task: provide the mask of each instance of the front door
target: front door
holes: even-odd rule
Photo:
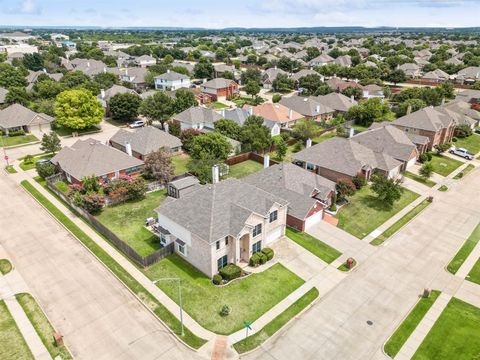
[[[246,262],[248,262],[250,257],[250,235],[248,234],[246,234],[242,236],[240,240],[240,260]]]

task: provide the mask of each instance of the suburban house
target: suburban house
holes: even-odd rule
[[[456,81],[463,84],[472,84],[478,81],[480,81],[480,67],[477,67],[471,66],[466,68],[459,71],[456,75]]]
[[[253,109],[248,110],[240,108],[235,108],[233,109],[222,109],[220,114],[222,118],[228,119],[233,121],[237,123],[238,125],[243,126],[247,118],[253,114]],[[271,136],[276,136],[280,134],[280,126],[277,122],[264,118],[264,122],[263,125],[269,128]]]
[[[136,58],[135,61],[136,64],[141,67],[146,67],[157,64],[156,63],[156,58],[152,57],[154,56],[147,55],[143,55]]]
[[[380,173],[390,178],[398,177],[403,163],[383,152],[377,152],[370,149],[351,139],[335,137],[307,148],[297,153],[293,154],[294,163],[306,169],[314,172],[332,181],[337,182],[341,179],[351,179],[356,176],[362,176],[368,180],[373,173]]]
[[[307,97],[295,96],[289,97],[283,97],[279,103],[283,105],[289,109],[301,114],[303,117],[317,121],[324,121],[328,120],[332,118],[335,112],[335,110],[323,104],[319,101],[317,97],[311,96]]]
[[[160,149],[160,148],[164,148],[173,153],[181,151],[182,143],[180,139],[164,131],[158,129],[152,126],[147,126],[133,131],[129,131],[121,129],[117,131],[109,141],[110,145],[115,148],[139,159],[144,160],[147,155]]]
[[[50,161],[57,166],[59,170],[65,174],[66,178],[69,183],[80,183],[85,176],[96,176],[101,184],[106,184],[111,180],[119,177],[123,175],[134,176],[138,176],[144,168],[144,162],[138,159],[112,147],[90,138],[85,140],[79,140],[70,147],[63,147]]]
[[[398,66],[397,69],[403,71],[407,77],[416,78],[420,77],[422,75],[421,68],[420,66],[414,63],[405,63],[403,64]]]
[[[342,55],[344,56],[340,56],[335,59],[334,59],[333,63],[344,67],[351,67],[352,65],[352,61],[351,56],[347,55]]]
[[[328,208],[331,204],[331,198],[335,192],[336,184],[332,181],[312,172],[301,168],[291,163],[282,163],[265,168],[261,171],[248,176],[241,180],[253,185],[270,193],[275,194],[288,201],[287,218],[287,225],[301,231],[305,231],[322,220],[324,209]]]
[[[422,79],[432,81],[438,82],[442,82],[446,81],[450,79],[450,75],[442,70],[440,69],[435,69],[435,70],[425,73],[422,77]]]
[[[334,93],[336,92],[325,95],[317,96],[317,101],[322,105],[329,108],[334,110],[334,115],[339,114],[337,113],[344,114],[349,110],[353,106],[358,105],[357,101],[352,97],[348,97],[340,93]]]
[[[135,89],[144,89],[146,85],[145,80],[145,76],[148,72],[148,68],[136,67],[132,67],[128,68],[110,68],[106,70],[115,74],[119,77],[121,81],[129,82]]]
[[[208,94],[212,99],[214,101],[224,100],[239,93],[238,85],[235,81],[227,79],[221,78],[215,78],[211,80],[204,83],[200,86],[202,93]]]
[[[221,78],[225,72],[230,72],[235,75],[234,76],[236,79],[237,72],[234,65],[220,64],[214,64],[214,78]]]
[[[284,70],[280,69],[275,66],[274,68],[270,68],[266,70],[263,74],[262,80],[263,86],[266,89],[272,89],[273,83],[277,76],[281,74],[288,75]]]
[[[167,70],[167,72],[163,74],[154,77],[155,89],[160,90],[176,90],[182,88],[190,88],[191,84],[190,78],[186,75],[175,72],[176,71]]]
[[[103,72],[107,69],[107,65],[103,62],[99,60],[89,59],[84,59],[76,58],[69,62],[75,71],[81,71],[86,75],[92,77]]]
[[[383,88],[381,86],[374,84],[371,84],[364,86],[362,92],[362,97],[367,99],[374,98],[379,98],[384,99],[385,97]]]
[[[185,110],[182,112],[173,116],[172,120],[180,125],[182,130],[193,128],[192,129],[202,130],[203,128],[214,129],[214,122],[222,118],[222,116],[213,110],[200,106],[196,106]]]
[[[304,77],[308,75],[312,75],[321,76],[316,71],[309,69],[303,69],[291,75],[291,79],[292,79],[296,82],[298,82],[300,78]]]
[[[135,90],[119,85],[114,84],[113,86],[106,90],[102,89],[101,89],[100,93],[97,97],[98,101],[99,100],[103,107],[107,108],[108,104],[108,103],[112,97],[118,94],[122,94],[127,93],[138,95],[138,94]]]
[[[253,115],[260,116],[264,118],[275,122],[279,124],[280,128],[291,128],[296,122],[304,117],[303,115],[279,103],[265,103],[256,106],[244,105],[243,109],[247,110]]]
[[[464,123],[469,125],[472,129],[479,126],[480,122],[480,108],[478,112],[470,103],[462,100],[454,100],[442,106],[443,107],[451,110],[460,114],[464,114],[466,118],[462,121],[460,119],[460,124]]]
[[[223,267],[231,263],[236,264],[247,263],[252,255],[284,235],[287,215],[287,201],[277,196],[241,181],[232,178],[217,183],[200,186],[195,190],[178,198],[168,197],[156,210],[158,217],[158,226],[161,245],[167,245],[174,242],[174,251],[206,275],[212,277]]]
[[[317,57],[313,59],[308,62],[308,66],[313,67],[317,66],[321,66],[332,63],[336,60],[327,54],[322,54]]]
[[[333,91],[341,92],[343,91],[349,87],[355,87],[361,89],[363,89],[361,85],[354,81],[348,81],[337,77],[333,77],[329,79],[326,82]]]
[[[37,113],[17,103],[15,103],[0,111],[0,130],[7,135],[11,132],[22,130],[27,133],[36,132],[49,132],[51,128],[50,125],[54,119],[48,115],[41,113]]]
[[[471,104],[480,104],[480,90],[468,89],[457,93],[455,100],[461,100]]]
[[[425,136],[430,139],[428,146],[429,151],[439,145],[451,142],[453,137],[456,124],[454,118],[449,114],[439,108],[427,107],[394,120],[392,124],[401,130],[409,134]]]

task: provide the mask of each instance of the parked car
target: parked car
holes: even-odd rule
[[[448,151],[452,154],[459,156],[468,160],[473,160],[474,157],[473,154],[469,153],[468,150],[467,150],[463,148],[455,148]]]
[[[480,128],[476,128],[474,132],[477,134],[480,134]]]
[[[36,166],[38,164],[48,163],[51,161],[48,159],[41,159],[35,162]]]
[[[129,124],[129,127],[132,128],[139,128],[145,126],[145,121],[139,120],[137,120]]]

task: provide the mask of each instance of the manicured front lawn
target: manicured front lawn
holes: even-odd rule
[[[286,228],[286,236],[295,242],[321,259],[329,264],[338,258],[342,253],[328,245],[316,238],[304,232],[301,232],[291,228]]]
[[[80,241],[106,266],[135,294],[144,302],[146,306],[158,316],[179,338],[192,347],[197,349],[207,342],[205,339],[200,338],[194,334],[186,327],[183,337],[181,334],[181,323],[173,314],[150,293],[103,249],[82,230],[69,218],[55,206],[28,181],[24,179],[21,183],[22,187],[39,202],[44,206],[46,210],[60,222]],[[1,344],[0,346],[0,354],[1,352]]]
[[[431,203],[426,199],[423,201],[410,211],[404,216],[392,225],[380,235],[369,243],[376,246],[382,243],[395,233],[406,224],[410,221]]]
[[[338,227],[361,239],[366,236],[417,198],[420,195],[403,187],[402,197],[390,207],[376,197],[376,195],[369,186],[365,186],[349,198],[349,204],[342,207],[339,211],[336,216],[339,220]]]
[[[0,300],[0,356],[2,360],[32,359],[33,360],[34,358],[23,337],[16,323],[3,300]]]
[[[408,339],[440,294],[440,291],[432,291],[430,297],[426,298],[421,298],[413,309],[385,344],[384,349],[389,356],[394,357],[397,355],[401,348]]]
[[[414,180],[423,184],[429,187],[432,187],[437,184],[433,181],[429,179],[426,179],[419,175],[412,173],[408,171],[406,171],[402,174],[406,177],[410,179]]]
[[[174,171],[175,175],[180,175],[185,173],[188,171],[187,166],[188,163],[191,157],[187,154],[183,153],[176,155],[172,156],[172,162],[175,170]]]
[[[251,160],[247,160],[240,163],[233,165],[229,167],[229,173],[227,177],[233,177],[238,179],[249,175],[262,169],[263,169],[263,164],[261,164],[255,161]]]
[[[64,346],[57,347],[54,342],[54,335],[55,331],[39,305],[31,295],[26,293],[15,294],[17,300],[23,309],[26,315],[32,324],[43,343],[52,357],[60,356],[61,359],[73,359],[67,348]]]
[[[429,360],[433,359],[438,360],[467,360],[478,359],[480,352],[480,309],[474,306],[453,297],[411,359],[416,360]]]
[[[147,256],[154,252],[160,248],[160,243],[158,237],[143,227],[145,220],[150,217],[156,217],[155,208],[159,206],[166,196],[166,192],[163,190],[146,194],[144,199],[136,201],[129,201],[115,205],[105,207],[97,217],[98,220],[121,239],[131,246],[140,256]]]
[[[469,237],[463,245],[449,264],[448,263],[447,269],[450,273],[455,274],[473,250],[478,242],[480,241],[480,224],[478,224]]]
[[[5,275],[8,273],[12,270],[12,265],[10,261],[6,259],[0,259],[0,274]]]
[[[266,270],[235,281],[224,287],[216,287],[212,284],[211,280],[183,259],[176,253],[143,270],[152,281],[163,278],[181,278],[183,306],[185,311],[201,325],[205,328],[219,334],[229,334],[242,329],[244,321],[254,321],[278,303],[305,282],[303,280],[280,264],[276,264]],[[160,281],[156,283],[173,301],[178,302],[178,286],[176,282],[170,281]],[[220,316],[220,311],[223,305],[228,305],[231,309],[231,314],[225,317]]]
[[[263,342],[274,334],[299,313],[314,301],[318,297],[319,293],[316,288],[312,288],[280,314],[267,324],[264,328],[252,335],[234,344],[234,349],[240,354],[241,354],[254,349],[261,345]]]
[[[434,172],[442,176],[447,176],[456,169],[463,164],[461,161],[457,160],[444,156],[436,154],[432,154],[432,160],[429,162],[432,164]]]
[[[17,136],[11,136],[13,137],[5,136],[0,136],[0,147],[5,147],[18,145],[27,144],[29,143],[38,141],[38,138],[31,134],[27,134],[29,135]]]
[[[60,126],[54,130],[59,136],[71,136],[73,132],[75,132],[79,134],[79,135],[89,133],[93,133],[101,131],[102,130],[97,127],[93,126],[85,129],[77,130],[68,128],[66,127]]]
[[[480,285],[480,259],[478,259],[471,270],[470,271],[466,278],[468,280],[475,283]]]
[[[462,178],[475,168],[475,166],[471,164],[468,164],[465,168],[453,177],[453,179],[458,180]]]
[[[25,162],[25,159],[19,164],[20,168],[25,171],[30,170],[35,168],[35,162],[44,159],[50,159],[55,155],[51,154],[42,154],[40,155],[32,157],[34,158],[30,161],[32,162]]]
[[[475,154],[477,154],[480,150],[480,135],[475,133],[470,136],[466,138],[458,138],[456,142],[454,143],[455,147],[460,148],[458,147],[467,149],[470,153]]]

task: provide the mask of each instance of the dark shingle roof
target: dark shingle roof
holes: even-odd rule
[[[121,129],[109,140],[113,142],[125,146],[126,143],[130,143],[132,150],[140,154],[145,155],[158,150],[162,147],[171,148],[177,148],[182,146],[182,143],[180,139],[170,134],[151,126],[147,126],[132,132]]]

